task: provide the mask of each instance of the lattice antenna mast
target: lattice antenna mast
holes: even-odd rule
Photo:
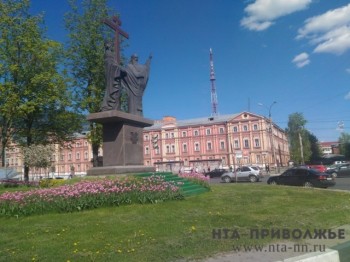
[[[219,113],[217,113],[217,108],[218,104],[216,91],[215,82],[215,77],[213,59],[213,55],[211,47],[210,50],[210,72],[211,90],[211,97],[212,111],[212,115],[215,116]]]

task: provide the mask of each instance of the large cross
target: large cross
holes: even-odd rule
[[[120,46],[119,35],[121,35],[128,39],[129,37],[128,33],[124,32],[119,26],[121,26],[122,23],[121,22],[117,16],[113,16],[112,19],[104,19],[103,22],[110,27],[115,31],[114,42],[114,51],[116,58],[117,63],[119,64],[120,62]]]

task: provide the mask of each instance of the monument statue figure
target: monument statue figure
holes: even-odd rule
[[[104,44],[105,50],[104,56],[105,78],[106,82],[104,98],[100,106],[100,112],[91,113],[87,116],[87,120],[102,125],[103,152],[103,167],[94,167],[88,170],[88,175],[103,175],[133,173],[144,172],[156,172],[153,166],[144,166],[143,151],[143,128],[152,126],[154,122],[143,117],[142,103],[142,99],[149,77],[152,54],[144,64],[139,64],[137,55],[133,54],[129,62],[121,62],[120,57],[120,36],[128,38],[128,34],[120,29],[121,21],[115,16],[102,21],[114,30],[114,39]]]
[[[119,57],[119,44],[114,43],[114,50],[112,50],[112,43],[105,43],[105,66],[106,88],[104,98],[101,107],[101,111],[114,110],[118,110],[137,115],[143,116],[142,98],[149,78],[150,68],[150,63],[153,55],[150,55],[145,64],[139,64],[137,54],[132,55],[129,63],[125,67],[120,64]],[[114,41],[119,41],[118,35],[122,32],[124,36],[128,36],[125,32],[121,31],[119,27],[121,24],[120,20],[115,17],[111,20],[105,20],[105,23],[114,29],[116,35]]]

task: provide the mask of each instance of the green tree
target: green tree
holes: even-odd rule
[[[322,156],[321,149],[319,143],[319,142],[316,136],[308,131],[307,132],[308,139],[310,143],[310,148],[311,152],[310,161],[318,161]]]
[[[307,122],[304,117],[302,113],[294,113],[290,115],[289,114],[288,127],[286,130],[289,139],[291,159],[299,164],[303,164],[311,159],[311,147],[309,137],[309,132],[304,128]]]
[[[1,15],[0,20],[0,32],[1,36],[0,49],[0,55],[1,73],[0,88],[11,94],[10,98],[1,100],[2,121],[8,121],[8,133],[14,132],[11,137],[16,143],[28,147],[34,144],[46,144],[54,142],[62,142],[70,138],[74,132],[78,131],[81,125],[79,115],[66,109],[71,107],[71,98],[63,72],[59,71],[63,56],[63,51],[60,43],[45,38],[42,15],[31,16],[29,12],[29,0],[3,0],[0,4]],[[24,179],[29,180],[29,165],[24,165]]]
[[[68,66],[73,76],[74,82],[75,98],[77,107],[84,113],[92,113],[99,112],[105,89],[104,48],[105,41],[110,41],[112,30],[102,23],[103,19],[106,19],[112,10],[107,7],[107,0],[84,0],[78,5],[76,0],[69,0],[71,11],[66,14],[65,19],[66,27],[69,33],[69,38],[67,51],[68,55]],[[88,137],[92,145],[93,157],[93,165],[97,167],[98,159],[98,150],[102,143],[102,130],[101,125],[90,122],[89,125],[90,132]]]
[[[347,158],[345,159],[350,159],[350,134],[346,133],[341,133],[340,137],[339,138],[339,148],[340,154],[344,155]]]

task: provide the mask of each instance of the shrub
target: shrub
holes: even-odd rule
[[[65,181],[61,179],[42,179],[41,181],[40,179],[39,186],[42,188],[48,188],[58,186],[65,184]]]

